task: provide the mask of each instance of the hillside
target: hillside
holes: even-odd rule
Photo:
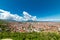
[[[0,24],[7,24],[7,22],[3,20],[0,20]]]
[[[9,30],[13,32],[34,32],[32,31],[36,32],[47,31],[45,32],[55,31],[60,32],[60,22],[30,22],[32,21],[26,22],[22,22],[12,21],[0,20],[0,30],[3,30],[7,31],[5,30],[9,31]]]
[[[5,32],[8,31],[6,32],[10,31],[8,24],[8,22],[3,20],[0,20],[0,32]]]

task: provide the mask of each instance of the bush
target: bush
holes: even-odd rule
[[[36,32],[24,33],[12,32],[14,33],[8,32],[1,32],[0,35],[0,39],[9,38],[13,39],[14,40],[60,40],[60,34],[55,32],[51,33],[53,32],[42,32],[38,33]]]

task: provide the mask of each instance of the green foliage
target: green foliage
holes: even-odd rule
[[[3,31],[1,32],[9,31],[10,33],[10,28],[8,26],[8,22],[3,20],[0,20],[0,32]]]
[[[0,24],[7,24],[9,22],[2,20],[0,20]]]
[[[60,34],[58,32],[58,34],[54,32],[53,33],[51,32],[47,32],[49,33],[45,32],[36,33],[38,32],[36,32],[24,33],[12,32],[14,33],[8,32],[1,32],[0,35],[0,39],[6,38],[10,38],[14,40],[60,40]]]
[[[9,31],[10,33],[10,27],[9,29],[8,25],[0,25],[0,31],[2,32]]]

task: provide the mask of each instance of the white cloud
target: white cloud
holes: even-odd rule
[[[37,20],[36,16],[33,16],[28,13],[24,11],[23,10],[24,19],[27,20],[31,20],[36,21]]]
[[[10,12],[0,9],[0,12],[3,12],[1,13],[0,14],[0,19],[5,19],[12,20],[21,21],[22,19],[23,18],[16,14],[11,14]]]
[[[33,16],[28,13],[24,11],[23,12],[23,16],[20,16],[16,14],[12,14],[8,11],[7,11],[0,9],[0,19],[6,19],[11,20],[22,21],[32,20],[35,21],[37,20],[36,16]]]
[[[26,21],[30,20],[37,21],[60,21],[60,15],[50,16],[50,17],[38,18],[35,16],[30,15],[28,12],[24,11],[23,12],[23,16],[20,16],[16,14],[13,14],[8,11],[7,11],[0,9],[0,19],[5,19],[18,21]]]

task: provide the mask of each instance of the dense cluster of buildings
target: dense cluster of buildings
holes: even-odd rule
[[[52,31],[60,31],[60,23],[56,22],[10,22],[9,25],[9,29],[10,27],[11,31],[16,32],[34,32],[32,31],[36,32],[45,31],[47,32]]]

